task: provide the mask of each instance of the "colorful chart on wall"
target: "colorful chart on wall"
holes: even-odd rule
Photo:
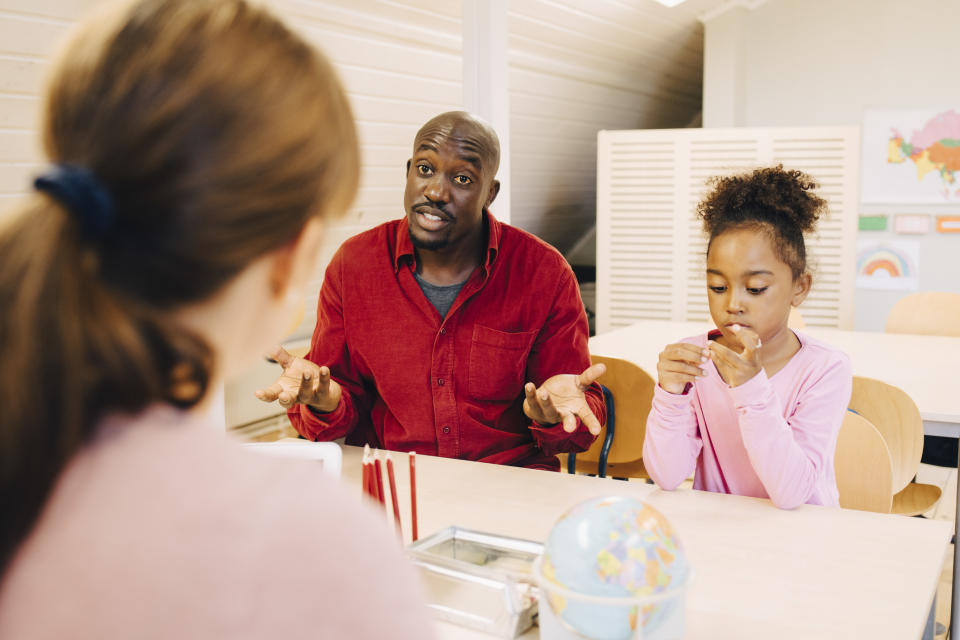
[[[867,239],[860,239],[857,245],[857,275],[856,286],[860,288],[903,290],[917,290],[919,282],[919,241],[879,241]]]
[[[867,110],[864,117],[861,165],[862,169],[861,196],[863,202],[880,203],[906,203],[917,204],[960,203],[960,108],[947,109]]]

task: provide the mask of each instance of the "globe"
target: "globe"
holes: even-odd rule
[[[547,602],[552,614],[578,636],[602,640],[617,640],[639,637],[638,626],[644,638],[676,637],[677,616],[682,634],[683,602],[682,592],[690,572],[682,546],[671,525],[661,513],[642,500],[623,497],[603,497],[585,501],[568,510],[554,525],[546,541],[540,566],[541,578]]]

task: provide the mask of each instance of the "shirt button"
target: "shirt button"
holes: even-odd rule
[[[439,380],[438,378],[438,384],[439,386],[443,386],[445,383],[444,379],[440,378]]]
[[[446,333],[445,327],[441,327],[440,332],[441,336],[442,335]]]
[[[443,426],[442,429],[443,433],[448,434],[450,431],[450,427],[448,426]]]

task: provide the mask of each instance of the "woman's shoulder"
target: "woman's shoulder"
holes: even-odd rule
[[[382,516],[361,503],[360,496],[326,475],[314,461],[269,456],[243,449],[215,427],[139,420],[136,424],[113,423],[70,462],[6,580],[2,610],[23,610],[22,623],[33,625],[45,603],[67,598],[76,603],[77,618],[49,619],[49,638],[75,627],[91,638],[108,628],[122,636],[163,612],[194,612],[190,615],[162,617],[172,636],[310,637],[322,628],[326,637],[430,637],[431,632],[416,575]]]
[[[246,539],[239,545],[251,553],[261,588],[269,585],[279,593],[288,593],[302,611],[312,610],[327,637],[373,638],[384,635],[405,638],[431,637],[426,608],[412,564],[404,556],[400,540],[388,526],[386,516],[361,500],[360,491],[327,475],[316,461],[266,455],[225,441],[218,455],[222,471],[210,498],[212,504],[224,505],[222,519],[233,524],[216,535],[220,538],[236,535]],[[270,607],[281,618],[286,615],[286,606]],[[245,496],[241,503],[233,502],[227,497],[234,493]],[[231,561],[244,562],[246,555],[241,551]]]
[[[422,638],[431,636],[424,602],[413,566],[404,556],[400,540],[388,527],[385,514],[362,502],[358,489],[343,485],[318,470],[316,462],[267,457],[259,459],[261,454],[251,454],[254,458],[245,467],[250,477],[244,481],[254,497],[244,518],[255,528],[254,518],[266,524],[266,530],[251,536],[252,542],[270,551],[272,565],[266,570],[282,591],[305,596],[300,606],[312,607],[325,621],[322,626],[327,637],[374,638],[380,636]]]
[[[271,556],[270,566],[262,568],[282,593],[300,594],[304,598],[297,606],[315,610],[326,637],[374,638],[384,636],[404,638],[430,638],[432,634],[418,580],[412,564],[404,557],[400,539],[388,528],[385,514],[362,502],[359,489],[340,483],[320,470],[317,461],[268,456],[248,450],[238,452],[234,447],[230,462],[239,466],[233,477],[241,479],[251,500],[242,517],[251,531],[251,542]]]

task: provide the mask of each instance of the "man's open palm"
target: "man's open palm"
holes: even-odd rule
[[[605,371],[604,364],[594,364],[580,374],[558,374],[548,379],[538,388],[529,381],[525,386],[525,399],[522,408],[528,417],[541,424],[551,424],[562,423],[565,432],[571,433],[576,430],[578,417],[592,434],[597,436],[601,429],[601,424],[591,410],[585,396],[585,392]]]
[[[271,357],[284,369],[280,377],[274,384],[256,392],[257,397],[266,402],[279,401],[280,405],[287,408],[299,403],[308,405],[321,412],[331,412],[338,406],[342,393],[340,385],[332,379],[328,367],[318,365],[306,359],[293,356],[280,346]]]

